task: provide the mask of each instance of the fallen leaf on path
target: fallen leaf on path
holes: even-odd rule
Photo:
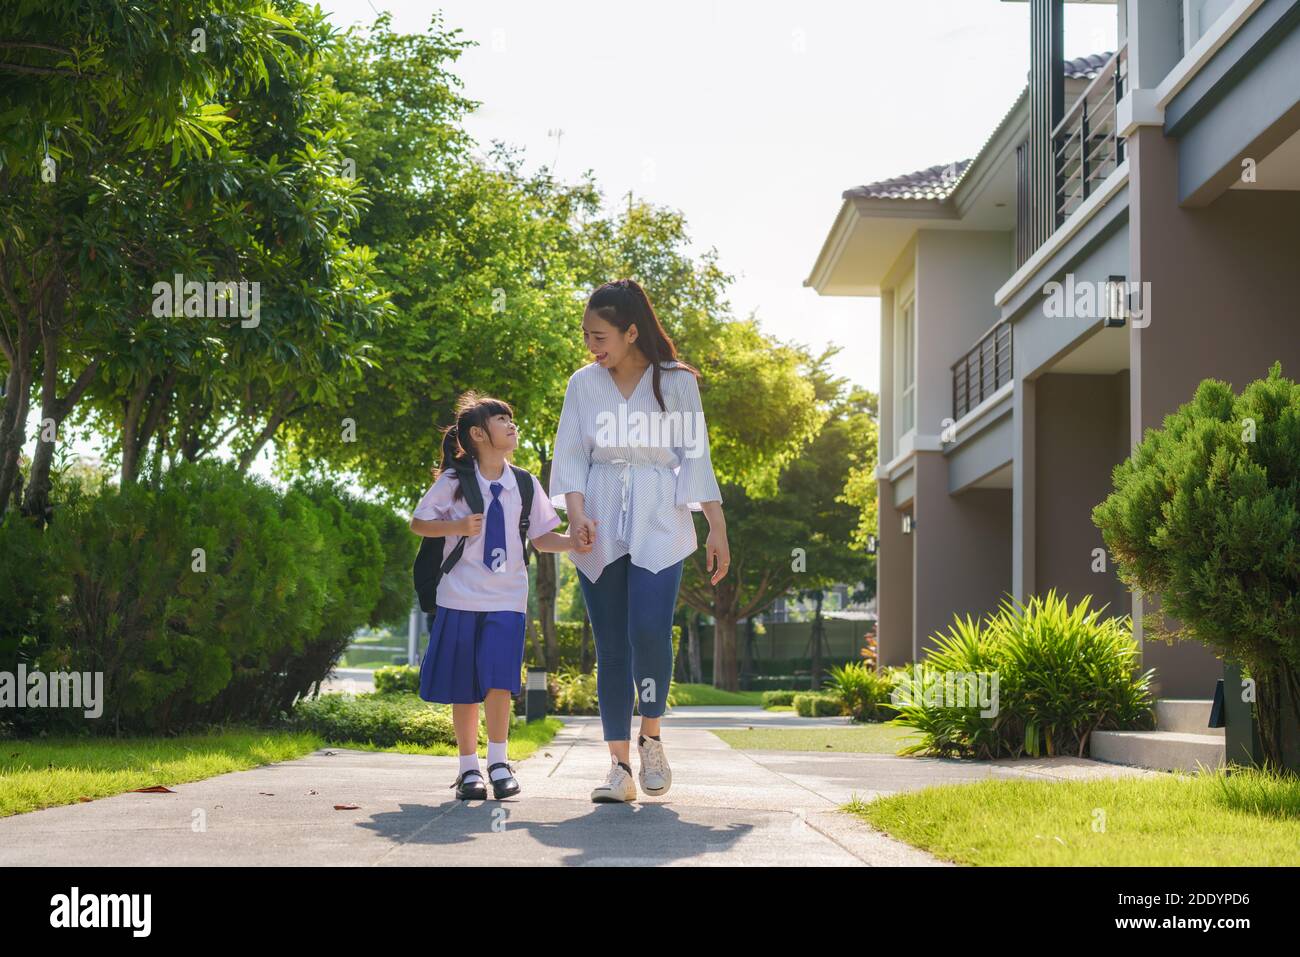
[[[173,790],[161,785],[156,785],[132,790],[135,792],[142,793],[175,793]]]
[[[334,810],[355,810],[360,809],[360,805],[350,804],[338,804],[334,805]]]
[[[77,798],[78,802],[90,802],[94,800],[93,798],[85,796],[80,796]]]
[[[274,796],[274,792],[259,792],[260,795],[270,796]]]

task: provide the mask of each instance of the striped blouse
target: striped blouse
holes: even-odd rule
[[[577,370],[569,379],[558,427],[549,485],[550,499],[557,509],[566,509],[565,493],[583,493],[585,515],[597,521],[595,546],[587,554],[568,553],[575,566],[591,581],[596,581],[607,564],[629,553],[632,563],[656,573],[690,555],[699,546],[691,511],[702,511],[700,503],[722,499],[712,465],[697,379],[688,370],[672,371],[676,363],[661,364],[661,389],[667,410],[661,411],[654,394],[652,369],[648,365],[630,399],[624,399],[608,369],[594,362]]]

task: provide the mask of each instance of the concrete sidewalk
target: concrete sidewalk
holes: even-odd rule
[[[523,792],[509,801],[459,802],[448,786],[456,775],[456,758],[330,749],[296,760],[176,786],[174,794],[132,793],[0,819],[0,865],[627,865],[935,865],[943,862],[890,838],[836,809],[846,800],[936,784],[988,778],[1140,773],[1084,760],[980,763],[856,754],[734,750],[696,722],[733,726],[791,718],[750,709],[678,709],[664,720],[664,741],[675,778],[670,794],[629,804],[591,804],[588,792],[604,778],[609,760],[598,718],[571,717],[552,743],[515,767]],[[357,810],[334,810],[334,804],[357,804]]]

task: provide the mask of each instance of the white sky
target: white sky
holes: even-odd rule
[[[723,268],[738,277],[729,294],[736,316],[755,311],[768,333],[820,349],[831,342],[845,347],[833,366],[840,375],[878,391],[878,299],[822,297],[802,285],[839,208],[841,192],[849,187],[974,155],[1025,84],[1028,67],[1028,4],[998,0],[811,0],[794,5],[757,0],[645,0],[641,3],[582,0],[443,0],[437,3],[373,0],[321,0],[338,25],[373,22],[376,10],[390,10],[396,31],[422,32],[435,8],[479,45],[468,49],[454,67],[468,97],[483,104],[467,121],[470,133],[485,146],[495,138],[524,149],[531,166],[554,163],[558,175],[573,179],[591,168],[610,202],[625,202],[626,192],[684,211],[697,251],[717,247]],[[1065,52],[1068,58],[1115,48],[1115,7],[1108,4],[1067,4]],[[77,452],[96,454],[95,442],[76,440]],[[266,473],[266,452],[254,470]],[[32,441],[40,414],[33,408]]]
[[[802,286],[848,187],[974,155],[1022,89],[1028,72],[1029,4],[996,0],[816,0],[784,4],[761,0],[645,0],[639,3],[575,0],[444,0],[438,3],[373,0],[321,0],[338,24],[373,21],[374,9],[392,11],[396,31],[421,31],[435,8],[479,45],[464,52],[454,69],[465,82],[464,94],[484,104],[468,121],[469,132],[485,145],[495,138],[523,148],[532,166],[555,162],[558,176],[575,178],[590,167],[611,203],[633,190],[637,196],[684,211],[697,249],[718,248],[722,266],[737,277],[730,299],[737,316],[755,310],[768,333],[819,348],[831,342],[844,346],[835,370],[859,384],[878,390],[878,299],[822,297]],[[1069,4],[1064,47],[1068,58],[1115,48],[1115,6]]]

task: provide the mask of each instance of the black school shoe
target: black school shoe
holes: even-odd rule
[[[494,792],[494,798],[498,800],[518,794],[521,789],[519,783],[513,775],[512,769],[508,763],[502,762],[488,766],[488,776]],[[498,779],[492,779],[492,771],[497,768],[505,768],[508,772],[506,777]]]
[[[457,798],[461,800],[486,800],[487,795],[482,773],[476,770],[470,770],[460,774],[450,787],[455,789]],[[465,780],[467,775],[471,776],[469,780]]]

